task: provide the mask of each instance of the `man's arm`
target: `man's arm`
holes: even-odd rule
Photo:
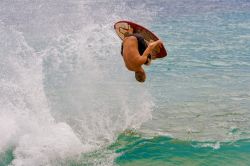
[[[162,42],[161,40],[158,40],[150,43],[149,43],[148,47],[146,49],[143,54],[143,55],[138,58],[138,63],[141,65],[145,63],[147,61],[149,54],[151,54],[154,48],[158,45],[160,45],[161,48]]]

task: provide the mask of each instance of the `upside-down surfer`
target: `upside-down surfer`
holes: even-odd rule
[[[143,36],[137,33],[126,33],[123,41],[121,49],[121,54],[123,57],[126,66],[128,70],[133,71],[135,72],[135,76],[136,80],[140,82],[144,82],[146,79],[146,75],[144,69],[142,68],[142,64],[149,65],[152,57],[154,53],[153,54],[153,49],[157,46],[162,47],[163,44],[161,40],[154,41],[147,44],[144,39]]]

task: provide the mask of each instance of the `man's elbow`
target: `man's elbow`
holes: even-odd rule
[[[141,57],[139,61],[139,64],[142,65],[146,63],[147,59],[147,57]]]

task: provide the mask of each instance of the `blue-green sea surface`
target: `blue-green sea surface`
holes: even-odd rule
[[[250,145],[249,140],[240,140],[233,142],[206,142],[188,141],[184,141],[168,137],[163,136],[159,136],[152,138],[143,138],[138,135],[128,134],[123,134],[118,137],[117,141],[110,147],[116,149],[116,152],[121,155],[115,160],[118,165],[134,166],[138,165],[142,165],[151,166],[151,165],[168,166],[177,165],[194,166],[226,165],[231,166],[237,165],[248,166],[250,159]]]
[[[41,0],[37,1],[25,0],[1,0],[0,6],[0,166],[124,166],[249,166],[250,160],[250,0],[130,0]],[[168,52],[167,57],[153,61],[150,66],[143,66],[147,75],[146,83],[138,83],[134,77],[134,73],[126,69],[120,51],[121,42],[113,28],[114,23],[120,20],[130,20],[146,27],[155,32],[163,42]]]

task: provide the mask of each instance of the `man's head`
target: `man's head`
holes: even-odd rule
[[[135,73],[135,77],[138,82],[144,82],[146,79],[146,75],[144,71],[136,71]]]

